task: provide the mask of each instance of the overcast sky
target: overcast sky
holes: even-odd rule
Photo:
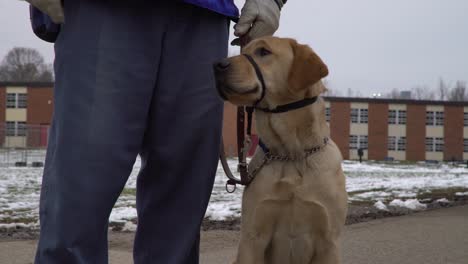
[[[276,35],[295,38],[315,49],[330,68],[329,85],[333,88],[344,92],[349,88],[360,91],[363,95],[375,92],[386,92],[394,88],[402,90],[423,85],[435,87],[440,77],[451,83],[460,80],[468,81],[468,0],[394,0],[390,1],[374,0],[289,0],[283,11],[280,29]],[[28,10],[26,3],[15,0],[0,0],[0,59],[14,46],[34,47],[44,55],[47,61],[52,62],[54,57],[52,45],[38,40],[30,30]],[[239,5],[244,1],[236,0]]]

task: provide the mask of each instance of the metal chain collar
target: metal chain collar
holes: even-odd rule
[[[250,166],[248,166],[248,172],[249,182],[251,182],[255,177],[258,172],[266,165],[273,161],[291,162],[303,160],[307,159],[310,156],[323,150],[329,142],[329,138],[325,137],[322,144],[306,150],[304,151],[304,155],[301,157],[291,157],[287,155],[275,155],[270,152],[265,153],[262,161],[259,166],[255,167],[254,169],[250,170]]]

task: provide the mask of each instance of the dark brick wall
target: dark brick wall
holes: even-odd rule
[[[464,108],[460,106],[445,106],[444,109],[444,160],[452,160],[453,158],[457,160],[463,160],[463,134],[464,126],[463,122],[464,116]]]
[[[407,107],[406,145],[406,159],[412,161],[418,161],[425,160],[425,148],[426,126],[425,124],[426,120],[426,105],[420,105],[409,104]]]
[[[53,88],[43,87],[35,87],[33,88],[28,88],[27,103],[27,118],[28,130],[27,141],[28,147],[44,147],[47,142],[47,130],[51,122],[52,115],[53,109]]]
[[[384,103],[369,103],[368,113],[369,117],[368,130],[368,160],[382,160],[387,157],[388,129],[388,104]]]
[[[330,119],[330,128],[331,136],[332,140],[336,143],[340,150],[344,159],[349,159],[349,145],[350,123],[350,112],[351,106],[350,102],[331,102],[330,105],[331,116]]]

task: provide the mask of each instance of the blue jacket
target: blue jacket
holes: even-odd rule
[[[239,11],[235,5],[233,0],[184,0],[184,2],[196,5],[210,10],[221,14],[231,18],[236,19],[239,15]]]
[[[31,23],[33,31],[37,36],[43,40],[54,43],[60,31],[60,25],[53,23],[49,17],[36,8],[31,5],[30,8]],[[233,0],[183,0],[184,2],[202,7],[228,17],[236,21],[239,15],[239,11],[235,5]]]

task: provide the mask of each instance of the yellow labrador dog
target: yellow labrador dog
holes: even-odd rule
[[[339,238],[345,222],[347,207],[347,194],[345,188],[345,178],[341,167],[342,157],[339,150],[333,141],[329,140],[330,132],[325,119],[323,99],[318,96],[326,90],[320,79],[328,75],[328,68],[309,46],[298,44],[295,40],[272,37],[265,37],[252,42],[243,49],[243,54],[219,61],[214,65],[217,88],[223,98],[237,105],[254,106],[256,129],[263,146],[257,150],[249,166],[249,171],[259,168],[250,184],[244,191],[242,205],[241,239],[239,245],[236,264],[324,264],[340,262],[340,245]]]

